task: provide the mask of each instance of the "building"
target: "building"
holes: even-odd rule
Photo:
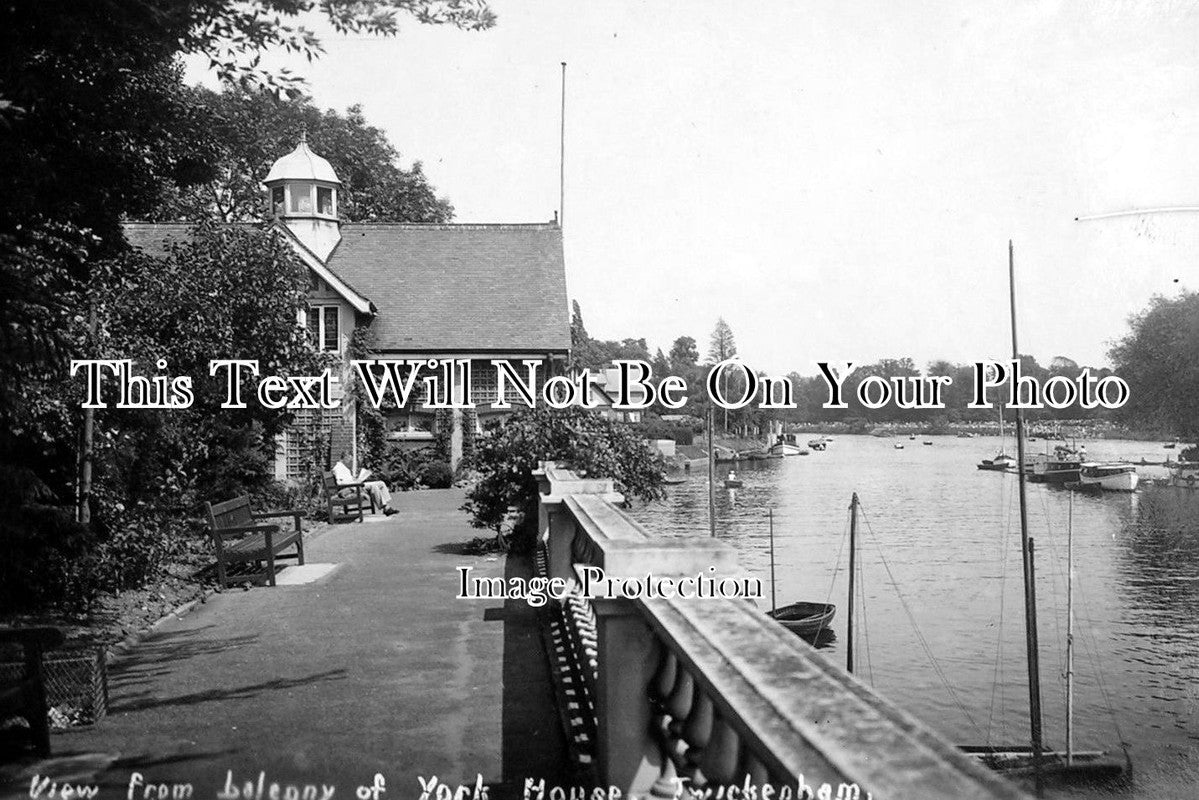
[[[643,411],[635,409],[617,408],[621,385],[619,369],[610,367],[594,372],[590,372],[589,376],[593,389],[591,397],[596,404],[597,413],[608,419],[620,422],[633,423],[641,423]],[[644,403],[647,397],[647,391],[639,382],[631,381],[628,387],[630,404],[637,405]]]
[[[386,359],[469,359],[472,366],[472,393],[478,412],[456,411],[440,416],[425,408],[423,395],[402,408],[384,409],[388,438],[417,446],[430,443],[439,430],[449,434],[452,464],[456,467],[469,429],[479,430],[487,417],[507,412],[495,408],[495,359],[510,360],[523,372],[522,361],[536,359],[540,379],[564,372],[570,343],[562,233],[557,222],[532,224],[452,224],[342,223],[338,213],[341,184],[328,161],[310,150],[303,135],[295,149],[275,162],[264,181],[274,230],[289,241],[309,271],[311,282],[305,324],[316,347],[342,356],[347,379],[353,333],[361,329],[367,351],[356,356]],[[303,461],[302,444],[315,429],[324,434],[332,460],[344,451],[357,460],[359,407],[343,393],[340,413],[300,412],[293,432],[280,443],[275,475],[280,478],[297,478]],[[131,244],[151,252],[171,238],[187,235],[187,225],[130,222],[125,231]]]

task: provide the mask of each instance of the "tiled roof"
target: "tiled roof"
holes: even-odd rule
[[[570,345],[562,235],[557,224],[348,224],[341,226],[342,238],[325,265],[351,288],[372,303],[378,313],[372,324],[376,349],[393,352],[430,351],[448,352],[566,352]],[[164,254],[169,243],[187,240],[192,224],[131,222],[123,225],[129,245],[156,257]]]
[[[501,351],[566,352],[570,344],[561,228],[552,223],[521,225],[346,224],[341,227],[342,240],[326,262],[332,271],[372,301],[378,313],[372,325],[376,348],[383,351]]]
[[[127,242],[134,248],[142,251],[151,256],[160,257],[166,255],[168,245],[185,241],[190,238],[190,231],[195,226],[191,223],[169,223],[127,222],[122,225]]]

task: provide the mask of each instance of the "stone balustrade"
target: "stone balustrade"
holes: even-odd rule
[[[580,684],[570,713],[592,716],[594,767],[599,784],[618,787],[626,794],[678,798],[684,785],[697,792],[726,786],[722,800],[800,800],[806,787],[813,797],[941,800],[1026,797],[1018,788],[976,764],[915,719],[827,660],[745,599],[646,597],[636,599],[577,596],[585,567],[600,567],[608,577],[687,576],[710,572],[722,576],[744,576],[732,547],[707,537],[675,538],[653,537],[616,507],[623,499],[610,480],[583,478],[550,462],[536,473],[541,490],[540,519],[546,577],[563,579],[577,591],[559,604],[564,637],[562,652],[570,654]]]

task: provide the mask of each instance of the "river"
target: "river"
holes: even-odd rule
[[[861,592],[855,621],[857,673],[874,688],[957,744],[1011,744],[1029,741],[1017,481],[1015,475],[978,471],[975,463],[998,452],[999,438],[905,437],[838,436],[824,452],[738,466],[742,489],[716,489],[717,536],[740,551],[742,564],[763,579],[769,605],[769,510],[773,511],[778,604],[800,600],[836,602],[835,639],[822,652],[844,664],[848,551],[848,507],[853,491],[861,500],[858,555]],[[1060,791],[1054,797],[1199,798],[1199,490],[1148,486],[1135,493],[1074,496],[1075,699],[1074,740],[1077,749],[1106,749],[1121,757],[1121,741],[1126,742],[1135,768],[1130,785]],[[1035,539],[1044,727],[1047,746],[1064,748],[1065,692],[1066,564],[1069,492],[1030,482],[1027,495],[1030,533]],[[707,536],[707,472],[701,469],[662,500],[630,512],[651,532],[674,536]],[[1158,442],[1086,441],[1090,458],[1160,461],[1173,454]],[[1142,478],[1166,474],[1162,468],[1143,467]]]

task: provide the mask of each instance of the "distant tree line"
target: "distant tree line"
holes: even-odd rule
[[[1088,368],[1096,379],[1116,373],[1129,384],[1130,398],[1122,409],[1084,408],[1080,399],[1067,407],[1024,411],[1028,421],[1088,420],[1114,422],[1153,435],[1199,439],[1199,294],[1191,293],[1174,298],[1156,297],[1145,310],[1130,318],[1130,330],[1108,353],[1115,368]],[[933,427],[998,420],[997,409],[968,409],[973,393],[974,366],[935,359],[921,370],[911,358],[899,356],[857,366],[845,383],[846,409],[828,408],[828,384],[820,375],[804,375],[796,371],[788,372],[796,408],[783,410],[761,410],[756,402],[744,409],[719,413],[718,426],[726,431],[750,434],[765,430],[771,421],[790,423],[847,423],[865,428],[890,423],[927,425]],[[684,413],[703,419],[709,402],[705,382],[710,366],[738,354],[732,330],[726,321],[719,318],[710,336],[708,347],[702,358],[695,337],[679,336],[665,355],[659,347],[651,356],[645,338],[610,341],[592,339],[585,329],[579,304],[574,302],[572,320],[573,366],[601,368],[615,359],[640,359],[651,363],[657,376],[677,375],[686,379],[690,392]],[[901,409],[892,404],[874,410],[860,403],[856,387],[869,376],[892,377],[946,375],[953,379],[941,392],[945,409]],[[1056,375],[1075,381],[1087,367],[1060,355],[1045,366],[1028,354],[1020,357],[1021,374],[1035,379],[1042,385]],[[1006,384],[988,396],[996,406],[1007,395]],[[735,380],[727,387],[726,396],[738,398],[743,388]],[[678,413],[655,407],[656,413]]]

